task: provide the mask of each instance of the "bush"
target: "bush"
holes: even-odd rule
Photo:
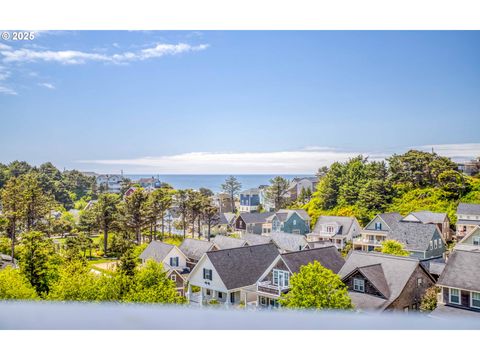
[[[5,300],[34,300],[38,299],[38,296],[34,289],[31,285],[28,280],[20,271],[9,266],[6,267],[6,268],[0,271],[0,299]]]

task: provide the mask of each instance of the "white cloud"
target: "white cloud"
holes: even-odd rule
[[[1,43],[0,44],[0,50],[7,50],[11,49],[11,46]]]
[[[332,149],[328,150],[304,150],[269,152],[216,153],[208,152],[196,152],[167,156],[150,157],[150,156],[131,159],[89,160],[78,161],[82,163],[120,167],[131,172],[192,174],[239,173],[264,174],[303,174],[314,173],[320,166],[329,165],[335,161],[344,161],[358,155],[359,153]],[[371,159],[384,159],[384,154],[363,154],[369,155]]]
[[[53,84],[49,83],[38,83],[38,85],[44,87],[48,89],[53,90],[55,89],[55,86]]]
[[[320,166],[328,166],[337,161],[345,161],[360,154],[368,156],[370,160],[383,160],[393,153],[363,152],[349,151],[327,147],[311,146],[300,150],[264,152],[241,152],[237,153],[223,152],[195,152],[164,156],[149,156],[127,159],[82,160],[77,162],[84,164],[88,164],[103,168],[122,169],[130,173],[186,174],[225,174],[230,173],[239,174],[313,174]],[[445,145],[433,145],[435,151],[441,155],[457,158],[472,158],[480,155],[480,144],[449,144]],[[420,150],[431,151],[432,145],[412,147]],[[401,153],[409,149],[404,149]]]
[[[52,50],[41,51],[24,48],[15,50],[8,48],[0,49],[0,53],[3,57],[3,62],[7,63],[18,62],[35,62],[39,61],[52,62],[56,62],[62,64],[83,64],[89,61],[93,61],[119,64],[126,63],[133,61],[140,61],[152,58],[157,58],[168,55],[175,55],[183,53],[201,51],[207,49],[209,45],[203,44],[195,46],[182,43],[177,44],[157,44],[152,47],[133,52],[126,52],[115,54],[108,54],[97,52],[87,52],[72,50],[50,51]]]
[[[0,94],[13,95],[18,95],[18,93],[14,90],[8,87],[0,85]]]

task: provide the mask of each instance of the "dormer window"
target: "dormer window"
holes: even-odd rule
[[[354,278],[353,281],[353,287],[355,291],[361,292],[365,292],[365,281],[362,279]]]
[[[381,222],[376,222],[375,225],[375,230],[382,230],[382,226]]]
[[[274,269],[273,272],[273,285],[275,285],[281,287],[288,287],[289,285],[289,272],[282,270]]]
[[[332,226],[327,226],[326,228],[326,232],[329,233],[333,233],[334,231],[334,227]]]
[[[171,257],[170,260],[170,266],[174,267],[178,267],[179,261],[179,257]]]

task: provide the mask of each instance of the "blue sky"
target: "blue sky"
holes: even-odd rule
[[[132,32],[61,31],[57,32],[40,32],[34,41],[0,41],[0,162],[6,163],[19,158],[36,164],[51,160],[56,166],[101,172],[156,173],[311,173],[321,166],[362,153],[378,159],[410,148],[429,149],[457,158],[480,156],[480,32],[355,31],[213,32],[184,31]]]

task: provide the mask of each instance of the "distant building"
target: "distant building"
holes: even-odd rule
[[[243,232],[251,233],[261,235],[263,231],[262,229],[263,225],[267,222],[267,218],[275,214],[270,212],[260,213],[253,213],[245,212],[239,214],[235,221],[235,230]]]
[[[260,204],[260,192],[258,188],[251,188],[253,189],[246,190],[240,193],[240,212],[254,212],[258,211],[258,208]]]
[[[352,242],[354,238],[358,237],[360,235],[361,227],[358,221],[355,217],[335,216],[320,216],[318,219],[312,232],[307,235],[307,240],[312,242],[325,241],[329,241],[339,249],[343,249],[347,242]]]
[[[161,182],[158,178],[154,178],[152,175],[152,177],[146,178],[141,178],[135,181],[135,183],[139,184],[142,188],[148,189],[150,188],[152,189],[161,187]]]
[[[440,230],[442,236],[445,241],[450,241],[451,237],[450,224],[450,220],[447,214],[443,213],[427,211],[418,211],[414,212],[410,212],[402,221],[417,222],[424,224],[434,224],[438,226]]]
[[[480,158],[476,159],[457,164],[458,170],[464,173],[465,174],[470,176],[478,174],[480,171]]]
[[[262,229],[262,234],[265,235],[276,232],[283,232],[287,233],[304,235],[310,232],[310,218],[305,210],[301,209],[293,210],[281,209],[268,218],[267,217],[267,222],[263,224]]]
[[[102,175],[98,175],[96,178],[96,183],[101,192],[116,193],[121,193],[122,183],[124,179],[123,175],[108,174],[104,174]]]
[[[220,213],[229,213],[233,212],[233,210],[234,204],[232,204],[232,200],[229,194],[223,193],[218,193],[213,196],[213,205],[218,208]]]
[[[314,177],[295,178],[290,182],[290,186],[288,191],[291,200],[293,201],[297,200],[300,196],[303,189],[308,190],[312,193],[316,191],[316,186],[319,180],[317,177],[313,176]]]
[[[465,235],[471,231],[478,225],[480,225],[480,204],[474,204],[460,203],[457,208],[457,212],[456,235],[457,240],[462,239]]]

